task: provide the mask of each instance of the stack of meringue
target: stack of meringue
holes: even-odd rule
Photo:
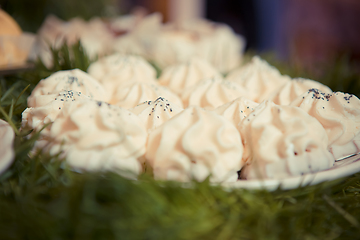
[[[115,171],[125,176],[135,176],[145,171],[152,173],[155,179],[164,180],[189,181],[193,179],[198,181],[225,182],[236,182],[239,176],[244,179],[286,178],[326,170],[333,166],[336,158],[343,157],[360,151],[360,100],[351,94],[334,93],[326,86],[310,79],[291,79],[258,57],[254,57],[250,62],[230,72],[225,79],[207,60],[197,57],[165,67],[158,80],[154,68],[145,60],[138,56],[117,53],[100,59],[89,66],[88,73],[75,70],[58,72],[39,82],[28,100],[29,108],[23,112],[23,127],[38,131],[45,128],[40,134],[38,149],[63,156],[70,167],[79,171]],[[204,34],[211,30],[203,28]]]
[[[54,16],[48,16],[40,28],[37,33],[37,39],[31,55],[33,59],[40,58],[47,67],[52,67],[53,62],[51,49],[58,49],[65,43],[72,45],[79,40],[91,59],[115,53],[128,54],[136,54],[154,62],[161,68],[187,61],[194,57],[199,57],[204,59],[211,63],[219,71],[224,73],[239,66],[242,60],[242,56],[245,45],[245,40],[240,36],[234,33],[231,28],[225,25],[204,20],[195,20],[187,22],[162,24],[162,15],[158,13],[146,15],[142,12],[136,12],[136,13],[103,21],[97,17],[87,22],[79,18],[74,18],[67,22],[59,19]]]

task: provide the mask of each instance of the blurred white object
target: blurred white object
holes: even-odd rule
[[[12,128],[6,121],[0,119],[0,143],[1,141],[0,148],[0,174],[8,168],[13,161],[14,160],[15,152],[14,154],[13,144],[15,136],[14,130]]]

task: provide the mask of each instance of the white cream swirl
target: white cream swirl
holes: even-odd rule
[[[218,114],[223,116],[237,127],[241,121],[249,115],[259,104],[248,99],[244,97],[240,97],[230,102],[224,104],[213,110],[215,112]]]
[[[47,78],[41,80],[36,86],[27,100],[28,106],[33,107],[42,106],[48,103],[46,99],[52,100],[53,98],[43,97],[43,95],[57,94],[62,91],[68,91],[72,90],[100,101],[108,101],[109,97],[105,90],[98,81],[86,73],[78,69],[71,70],[59,71],[51,75]]]
[[[279,89],[274,92],[268,99],[279,105],[288,105],[298,97],[301,95],[305,93],[310,89],[318,89],[323,92],[326,93],[332,93],[331,89],[325,85],[324,85],[319,82],[313,80],[300,78],[296,78],[289,81]]]
[[[125,109],[99,101],[89,100],[80,100],[65,103],[63,108],[51,127],[49,144],[45,147],[45,151],[49,151],[51,155],[57,154],[61,151],[61,156],[65,156],[67,164],[76,170],[97,171],[115,171],[126,176],[131,173],[138,174],[143,170],[139,158],[145,153],[145,148],[147,133],[145,128],[139,117]]]
[[[119,87],[116,89],[112,100],[111,101],[112,104],[117,105],[123,107],[127,109],[135,107],[139,104],[152,99],[156,99],[159,97],[163,97],[173,103],[181,107],[183,106],[181,101],[179,97],[175,94],[165,87],[152,84],[145,83],[139,82],[135,82],[125,86]]]
[[[244,146],[244,153],[243,158],[247,166],[242,169],[241,176],[248,179],[261,178],[282,178],[320,171],[328,169],[333,166],[335,160],[331,153],[327,150],[328,139],[325,130],[318,121],[299,108],[290,106],[280,106],[268,101],[264,101],[246,118],[242,122],[239,126]]]
[[[266,99],[276,90],[280,88],[291,79],[287,76],[281,75],[279,71],[274,67],[270,66],[267,62],[261,59],[255,55],[249,63],[229,73],[226,79],[237,83],[241,85],[249,94],[249,99],[259,103]]]
[[[243,151],[240,134],[232,124],[223,117],[213,112],[204,110],[198,107],[189,107],[160,126],[150,133],[148,141],[147,152],[145,156],[149,164],[153,169],[155,179],[164,179],[182,181],[187,181],[194,179],[198,181],[202,181],[210,175],[210,182],[233,181],[237,181],[237,171],[241,168],[243,164],[241,160]]]
[[[194,105],[195,106],[199,106],[206,109],[212,110],[218,107],[239,97],[243,96],[247,97],[247,92],[240,86],[236,83],[225,80],[221,78],[212,78],[210,79],[203,80],[194,86],[187,89],[182,93],[181,98],[185,107]]]
[[[325,129],[329,139],[329,148],[336,159],[355,153],[360,152],[360,100],[354,95],[340,92],[330,93],[325,93],[315,89],[310,89],[308,92],[294,100],[290,105],[299,107],[318,120]]]
[[[192,59],[183,63],[175,64],[177,65],[172,65],[164,69],[159,79],[159,84],[166,86],[170,89],[175,93],[179,95],[181,94],[183,90],[194,85],[204,79],[215,77],[221,77],[220,73],[205,60],[198,58],[192,58]]]
[[[129,110],[140,117],[140,119],[144,122],[145,126],[149,132],[154,131],[153,130],[161,125],[168,120],[182,111],[184,110],[175,104],[174,104],[164,98],[160,97],[153,101],[146,101]]]
[[[1,119],[0,120],[0,143],[1,141],[0,148],[0,174],[6,170],[11,164],[13,161],[15,156],[15,152],[13,146],[15,135],[14,131],[10,125],[5,121]]]

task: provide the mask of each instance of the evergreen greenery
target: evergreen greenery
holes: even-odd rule
[[[70,58],[69,49],[65,46],[54,54],[59,58],[52,69],[46,69],[41,62],[37,62],[35,71],[0,77],[0,118],[9,121],[16,131],[15,145],[16,157],[12,166],[0,176],[0,239],[8,240],[23,239],[150,239],[267,239],[360,239],[360,173],[352,176],[334,181],[287,191],[278,190],[273,192],[262,190],[226,189],[211,185],[207,182],[194,182],[185,186],[181,183],[165,181],[155,181],[145,174],[140,176],[138,181],[125,179],[113,173],[88,173],[80,174],[61,167],[58,157],[45,154],[36,154],[31,159],[28,155],[37,136],[26,138],[27,132],[19,131],[22,111],[26,108],[26,98],[39,80],[58,70],[77,68],[86,70],[89,63],[79,44],[71,48],[76,58]],[[331,83],[338,87],[344,77],[349,76],[350,70],[332,69]],[[352,92],[359,95],[359,88],[351,87]],[[347,65],[340,60],[340,64],[346,69]],[[291,71],[291,66],[287,66],[287,71]],[[359,79],[359,75],[354,75],[354,79]]]

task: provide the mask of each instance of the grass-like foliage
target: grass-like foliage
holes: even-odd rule
[[[288,191],[279,190],[272,192],[262,190],[224,189],[218,186],[212,186],[206,181],[201,183],[195,182],[185,186],[179,183],[155,181],[145,174],[139,177],[137,181],[125,179],[115,173],[89,173],[79,174],[61,166],[61,158],[44,154],[35,154],[31,159],[28,154],[37,138],[36,133],[30,138],[24,137],[28,132],[19,132],[21,113],[26,108],[26,99],[34,86],[40,79],[50,75],[53,71],[76,68],[86,69],[89,62],[66,56],[68,49],[62,48],[57,53],[62,60],[58,59],[59,64],[50,69],[38,63],[35,71],[22,74],[0,78],[0,118],[7,120],[17,131],[14,145],[16,157],[11,167],[0,176],[0,239],[107,239],[217,239],[221,240],[238,239],[360,239],[360,173],[347,178]]]

